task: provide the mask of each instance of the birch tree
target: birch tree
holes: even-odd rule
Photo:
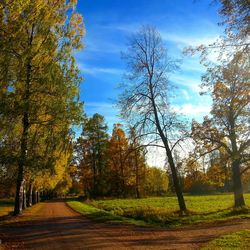
[[[1,103],[0,114],[4,119],[8,120],[12,119],[17,130],[17,139],[16,143],[18,150],[16,162],[18,169],[16,185],[15,214],[19,214],[22,210],[22,192],[24,185],[25,170],[29,167],[29,159],[31,155],[32,143],[32,133],[34,126],[47,126],[47,140],[53,131],[61,136],[61,140],[68,133],[71,124],[80,120],[82,106],[78,100],[78,87],[80,80],[79,73],[75,65],[75,60],[72,55],[73,49],[78,49],[82,48],[81,39],[84,34],[84,29],[81,16],[75,12],[75,7],[76,1],[53,0],[49,1],[39,0],[27,0],[21,1],[5,0],[0,2],[0,75]],[[59,126],[63,130],[58,130]]]

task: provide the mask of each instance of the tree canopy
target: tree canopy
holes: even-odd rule
[[[2,151],[3,155],[10,157],[13,165],[18,165],[15,214],[21,213],[22,207],[22,193],[27,172],[36,173],[49,166],[55,166],[58,156],[55,152],[61,150],[65,146],[61,142],[70,140],[70,125],[80,122],[82,114],[82,106],[78,98],[78,88],[81,79],[72,54],[74,50],[82,48],[81,39],[84,34],[84,29],[81,16],[74,11],[75,1],[35,1],[31,0],[19,1],[1,1],[0,26],[0,68],[1,76],[0,97],[1,103],[0,113],[2,122],[1,133]],[[9,145],[15,145],[15,150],[10,150]],[[11,121],[11,129],[8,127]]]

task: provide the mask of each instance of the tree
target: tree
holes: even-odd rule
[[[206,177],[205,179],[205,174],[206,173],[202,172],[202,167],[200,163],[194,159],[192,154],[188,154],[190,155],[184,160],[184,172],[185,170],[184,179],[184,187],[183,187],[186,193],[187,192],[198,194],[205,193],[207,188]]]
[[[110,138],[108,150],[109,160],[109,168],[111,188],[111,194],[125,197],[126,195],[127,180],[128,180],[130,175],[130,171],[128,161],[128,153],[129,147],[128,140],[124,131],[122,128],[122,124],[114,124],[113,132],[112,133],[112,137]]]
[[[129,148],[127,153],[128,157],[129,166],[131,173],[131,177],[130,177],[133,181],[135,188],[135,192],[136,198],[140,198],[141,197],[141,193],[143,193],[144,185],[146,174],[146,157],[145,159],[146,152],[145,147],[142,146],[140,141],[136,134],[136,133],[135,129],[131,128],[129,130]]]
[[[250,192],[250,171],[244,171],[246,172],[242,172],[242,176],[243,190],[246,192]]]
[[[145,183],[145,191],[146,195],[161,195],[166,194],[168,190],[169,180],[167,175],[165,171],[159,168],[155,167],[148,167],[146,168]]]
[[[208,45],[204,45],[202,44],[196,47],[190,47],[185,49],[185,53],[191,53],[191,54],[199,52],[201,53],[201,62],[207,66],[212,63],[208,59],[210,54],[212,53],[217,56],[217,60],[222,64],[227,64],[227,62],[233,58],[234,54],[240,52],[249,53],[249,48],[250,44],[249,40],[250,24],[249,19],[250,7],[249,0],[217,0],[213,2],[220,2],[218,14],[222,17],[222,21],[218,24],[224,27],[224,33],[214,42]]]
[[[81,137],[77,141],[75,145],[75,163],[80,169],[81,180],[84,184],[85,190],[90,196],[94,197],[104,195],[107,188],[106,176],[107,172],[107,152],[108,142],[107,125],[105,124],[104,117],[99,114],[94,114],[92,118],[87,119],[83,125],[83,131]]]
[[[198,144],[202,143],[205,147],[201,148],[201,154],[224,148],[231,163],[233,187],[234,193],[234,201],[235,207],[239,207],[245,205],[241,179],[241,166],[250,161],[249,149],[250,145],[249,108],[250,101],[249,96],[249,81],[250,77],[249,72],[249,59],[246,54],[240,53],[235,55],[232,61],[230,61],[226,67],[220,66],[208,73],[204,79],[207,86],[212,86],[213,92],[212,91],[213,103],[211,114],[211,118],[206,117],[202,125],[194,121],[192,131],[193,137]]]
[[[45,190],[53,190],[57,187],[60,186],[62,191],[64,186],[65,190],[71,185],[71,180],[69,180],[69,165],[71,161],[72,155],[72,144],[70,140],[65,140],[60,142],[60,144],[53,153],[54,154],[53,159],[53,163],[51,168],[46,168],[44,167],[39,170],[41,171],[37,171],[33,181],[33,185],[35,189],[40,191]]]
[[[210,185],[217,189],[221,190],[224,186],[225,182],[225,171],[221,165],[219,164],[213,164],[213,165],[209,167],[207,173],[207,177],[210,183]]]
[[[219,12],[223,19],[222,24],[226,27],[225,32],[227,35],[227,39],[231,40],[231,42],[233,38],[238,41],[238,43],[233,45],[236,45],[249,46],[249,42],[248,40],[250,28],[249,19],[250,6],[248,0],[220,0],[221,4],[221,6]]]
[[[193,134],[199,144],[203,141],[205,147],[201,150],[203,155],[211,152],[215,150],[221,150],[225,151],[226,161],[231,164],[235,206],[236,208],[245,204],[243,195],[241,179],[241,169],[249,160],[249,133],[245,131],[249,130],[249,121],[247,117],[249,114],[249,96],[247,88],[249,84],[249,16],[250,6],[248,0],[220,0],[220,6],[219,13],[223,19],[221,23],[225,27],[223,36],[208,46],[202,45],[195,48],[189,48],[185,51],[193,53],[201,52],[201,61],[207,67],[207,71],[203,79],[204,87],[208,87],[204,93],[211,93],[213,98],[212,119],[206,117],[202,125],[195,122],[193,124]],[[209,59],[210,52],[217,53],[217,63],[213,64]],[[198,135],[199,131],[202,134]]]
[[[78,100],[78,87],[80,80],[76,66],[72,55],[73,49],[79,49],[82,47],[81,42],[81,38],[84,34],[84,30],[81,16],[74,11],[75,1],[53,1],[48,2],[41,0],[35,1],[31,0],[17,1],[5,0],[0,3],[1,10],[0,15],[0,68],[1,76],[0,81],[1,85],[0,98],[2,102],[0,113],[6,120],[14,120],[15,124],[18,128],[17,155],[16,161],[18,168],[16,187],[15,209],[14,213],[19,214],[22,210],[22,191],[24,187],[24,182],[25,172],[30,163],[32,144],[32,132],[36,126],[47,127],[47,136],[42,135],[45,145],[47,139],[55,132],[57,136],[61,141],[64,135],[69,133],[70,125],[75,122],[79,122],[82,110],[82,106]],[[53,149],[53,143],[44,148]],[[58,126],[63,129],[57,130]]]
[[[169,165],[171,169],[174,185],[178,200],[181,212],[186,212],[186,207],[179,181],[177,172],[172,153],[173,149],[177,144],[183,131],[183,124],[177,118],[175,113],[171,111],[169,101],[169,83],[168,78],[170,73],[177,69],[177,63],[168,57],[166,49],[163,44],[159,33],[153,27],[145,26],[129,40],[128,51],[123,55],[128,67],[128,73],[126,79],[126,83],[122,86],[124,90],[118,101],[118,106],[120,107],[122,117],[128,121],[136,130],[141,136],[152,135],[162,142],[165,150]]]

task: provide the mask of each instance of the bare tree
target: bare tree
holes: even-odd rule
[[[124,92],[119,96],[118,105],[121,110],[122,117],[130,123],[137,131],[141,137],[146,136],[150,141],[149,145],[161,145],[157,142],[161,141],[165,150],[169,165],[171,169],[174,186],[179,204],[180,212],[186,213],[186,207],[179,181],[177,172],[173,157],[173,150],[180,140],[180,134],[185,130],[182,122],[178,121],[175,113],[170,109],[169,98],[169,74],[178,68],[177,61],[172,60],[168,57],[166,48],[164,46],[160,35],[154,27],[147,26],[143,26],[140,31],[133,35],[129,41],[127,52],[122,55],[128,66],[128,73],[125,77],[126,81],[122,86]]]

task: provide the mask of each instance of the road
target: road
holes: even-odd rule
[[[61,250],[90,249],[170,249],[199,249],[205,243],[211,239],[220,235],[244,229],[250,229],[250,220],[248,219],[223,222],[212,224],[205,224],[176,229],[151,228],[140,227],[131,225],[113,224],[97,223],[77,213],[69,208],[64,202],[57,201],[47,202],[42,204],[40,209],[33,214],[31,219],[29,215],[23,215],[21,221],[15,222],[0,226],[0,235],[3,239],[3,243],[4,249],[23,249],[46,250]]]

